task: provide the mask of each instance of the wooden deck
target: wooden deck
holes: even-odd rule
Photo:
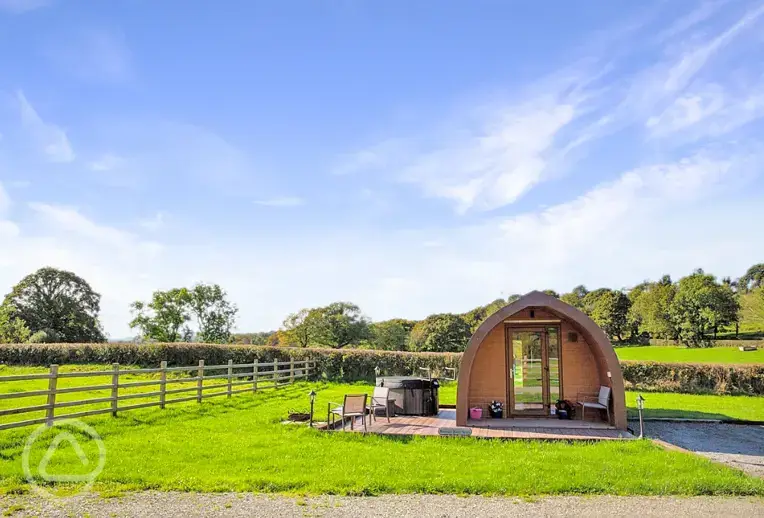
[[[573,421],[566,421],[551,419],[498,419],[494,420],[470,421],[470,427],[460,427],[459,430],[470,429],[472,437],[504,439],[578,440],[589,441],[631,439],[635,438],[629,432],[618,430],[604,423]],[[441,436],[441,428],[452,429],[456,428],[454,409],[442,409],[437,416],[430,417],[410,416],[391,417],[389,424],[384,416],[378,416],[369,427],[367,418],[368,433],[388,435],[402,435]],[[359,419],[354,422],[354,432],[364,432],[363,425]],[[348,420],[344,431],[352,431]],[[336,430],[342,430],[341,426]]]

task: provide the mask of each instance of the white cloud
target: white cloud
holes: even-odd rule
[[[685,87],[707,62],[710,58],[728,44],[745,29],[754,23],[764,12],[764,5],[749,11],[740,19],[725,31],[703,44],[684,54],[669,70],[663,86],[667,92],[676,92]]]
[[[9,12],[15,14],[19,14],[38,9],[39,8],[44,7],[50,4],[52,0],[0,0],[0,10]]]
[[[112,154],[107,153],[95,160],[91,161],[88,165],[89,169],[95,172],[104,172],[111,171],[124,165],[125,161],[122,157]]]
[[[300,206],[304,204],[304,199],[297,197],[277,197],[268,199],[257,200],[253,203],[259,205],[271,207],[293,207]]]
[[[28,132],[38,148],[47,158],[50,162],[72,162],[75,158],[75,154],[64,130],[53,124],[45,122],[39,115],[35,109],[27,99],[23,92],[20,89],[17,93],[17,99],[19,103],[22,125]]]

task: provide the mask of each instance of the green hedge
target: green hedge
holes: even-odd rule
[[[689,363],[669,363],[621,360],[621,367],[627,389],[669,392],[764,395],[764,365],[693,364]]]
[[[419,367],[427,367],[440,375],[446,367],[458,368],[461,354],[453,353],[417,353],[348,349],[297,348],[227,344],[171,343],[140,344],[124,343],[105,343],[100,344],[12,344],[0,345],[0,363],[23,365],[73,364],[98,363],[106,364],[115,363],[145,367],[157,367],[161,361],[167,360],[169,366],[193,366],[202,358],[207,365],[225,364],[230,358],[236,363],[248,363],[256,359],[261,362],[280,361],[310,359],[315,361],[319,375],[330,380],[355,381],[359,380],[374,381],[376,366],[382,374],[399,375],[419,373]]]
[[[16,344],[0,345],[0,363],[27,365],[110,363],[154,367],[165,359],[172,366],[193,366],[202,358],[208,364],[225,364],[230,358],[236,363],[248,363],[256,359],[260,361],[313,359],[317,365],[316,375],[330,380],[343,381],[374,380],[377,366],[381,373],[393,375],[420,374],[419,367],[430,367],[436,375],[442,375],[446,367],[459,368],[461,353],[418,353],[347,349],[309,349],[244,345],[224,345],[191,343],[155,344],[107,343],[103,344]],[[627,388],[640,390],[697,393],[764,395],[764,365],[728,365],[621,361],[622,369]]]
[[[714,347],[731,347],[752,346],[756,346],[760,348],[764,348],[764,340],[760,339],[719,339],[712,342]],[[649,339],[649,345],[666,346],[681,346],[681,344],[676,343],[671,340],[657,339]],[[624,346],[630,345],[633,346],[638,346],[643,344],[624,344]]]

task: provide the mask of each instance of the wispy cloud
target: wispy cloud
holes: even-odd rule
[[[52,0],[0,0],[0,10],[15,14],[19,14],[38,9],[39,8],[44,7],[52,3]]]
[[[295,207],[299,206],[304,205],[304,199],[297,197],[275,197],[270,199],[256,200],[254,203],[258,205],[272,207]]]
[[[96,172],[104,172],[111,171],[125,164],[125,160],[121,157],[113,154],[107,153],[92,161],[88,164],[89,170]]]
[[[47,158],[50,162],[70,162],[75,159],[75,155],[66,133],[63,129],[42,119],[35,109],[27,99],[23,91],[19,90],[17,93],[17,99],[19,104],[22,124],[36,144],[39,149]]]

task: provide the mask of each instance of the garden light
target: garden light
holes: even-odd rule
[[[315,400],[316,394],[315,390],[311,390],[308,395],[309,395],[310,401],[310,412],[309,427],[313,427],[314,404]]]
[[[644,438],[643,420],[643,416],[644,402],[645,400],[641,394],[639,394],[636,400],[639,414],[640,430],[639,438]]]

